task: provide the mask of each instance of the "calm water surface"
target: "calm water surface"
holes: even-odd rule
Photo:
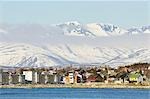
[[[0,99],[150,99],[150,90],[148,89],[82,89],[64,88],[45,88],[43,89],[39,88],[35,88],[33,89],[0,89]]]

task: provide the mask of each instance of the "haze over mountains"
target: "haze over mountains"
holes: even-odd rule
[[[111,24],[95,23],[82,24],[73,20],[72,22],[68,22],[60,24],[52,25],[27,24],[14,25],[6,24],[1,24],[0,27],[0,66],[17,66],[22,67],[27,66],[32,67],[51,66],[55,66],[59,65],[63,66],[71,64],[95,64],[115,66],[130,64],[140,62],[150,62],[150,45],[149,47],[150,39],[150,26],[142,26],[138,28],[134,28],[126,29]]]

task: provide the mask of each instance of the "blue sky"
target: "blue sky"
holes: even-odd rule
[[[36,0],[31,1],[27,0],[28,1],[13,1],[7,0],[2,2],[0,2],[0,23],[22,24],[31,23],[47,24],[51,24],[62,23],[68,21],[78,21],[82,23],[98,22],[107,23],[111,23],[125,28],[129,28],[129,27],[146,25],[150,24],[150,2],[144,0],[132,1],[124,1],[126,0],[120,1],[83,1],[54,1],[34,1]]]

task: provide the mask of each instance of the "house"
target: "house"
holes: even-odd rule
[[[75,71],[74,78],[74,83],[79,83],[83,82],[83,75],[79,74],[78,71]]]
[[[129,82],[130,82],[133,83],[131,82],[143,83],[143,77],[140,73],[136,72],[131,72],[129,75]]]
[[[101,75],[103,74],[97,74],[96,77],[96,82],[104,82],[105,81],[105,77],[103,76]]]
[[[72,84],[74,83],[74,71],[69,71],[69,76],[68,74],[69,79],[69,83]]]
[[[25,83],[31,83],[29,84],[33,83],[34,84],[39,82],[39,73],[35,70],[30,69],[26,69],[22,71],[22,75],[24,76]]]
[[[11,77],[12,75],[12,79],[11,83],[14,84],[18,84],[19,82],[19,75],[15,72],[13,73],[12,73]]]
[[[78,80],[77,78],[78,82],[82,81],[80,82],[85,83],[87,81],[87,77],[86,72],[87,74],[86,70],[82,70],[81,68],[81,72],[80,70],[78,74]]]
[[[119,84],[123,83],[123,81],[120,77],[118,80],[117,78],[114,82],[115,84]]]
[[[95,75],[91,75],[87,78],[87,82],[96,82],[96,76]]]
[[[45,84],[45,75],[44,71],[40,72],[39,73],[39,82],[37,83],[41,84]]]
[[[72,70],[68,72],[67,72],[64,77],[63,80],[65,84],[71,84],[75,83],[75,75],[73,70]]]
[[[75,83],[80,83],[84,80],[82,80],[82,75],[79,74],[75,76]]]
[[[54,75],[52,74],[50,75],[48,75],[48,83],[53,84],[54,84]]]
[[[150,70],[145,70],[144,74],[145,78],[146,81],[150,82]]]
[[[2,74],[3,70],[1,69],[0,69],[0,85],[2,85]]]
[[[115,69],[110,68],[112,69],[108,69],[107,80],[106,78],[107,82],[115,82],[117,73],[116,74]]]
[[[108,71],[108,75],[115,75],[115,70],[113,68],[109,68]]]
[[[86,72],[85,77],[86,75],[86,79],[87,78],[92,75],[94,74],[90,72]]]
[[[82,74],[82,83],[88,82],[87,81],[86,74]]]
[[[99,74],[104,80],[104,81],[107,80],[108,76],[109,76],[106,69],[105,70],[101,70]]]
[[[124,71],[122,72],[117,73],[116,78],[117,79],[116,82],[127,83],[129,83],[129,73]]]
[[[0,83],[1,85],[5,85],[9,84],[9,71],[7,70],[1,69],[0,72]]]
[[[54,74],[53,72],[54,82],[56,84],[61,84],[62,82],[62,78],[64,76],[56,72]]]
[[[52,69],[51,69],[47,72],[48,74],[47,75],[48,79],[48,83],[53,84],[54,84],[54,81],[55,75],[53,75],[58,73],[54,73],[56,72]]]
[[[25,83],[28,83],[26,84],[30,83],[31,85],[33,77],[32,76],[32,71],[30,70],[28,71],[23,71],[23,75],[25,76]]]
[[[54,77],[53,73],[52,73],[48,71],[42,70],[44,71],[38,72],[39,78],[39,82],[37,83],[41,84],[45,84],[49,83],[53,84],[54,82]]]
[[[115,82],[116,78],[115,76],[109,76],[107,79],[108,82]]]
[[[69,78],[68,74],[67,76],[66,74],[63,79],[63,83],[65,84],[69,84],[70,83]]]
[[[22,76],[24,76],[25,83],[28,84],[28,83],[31,84],[31,83],[34,84],[43,84],[48,83],[48,74],[46,70],[43,70],[39,68],[40,69],[26,68],[22,70]]]
[[[1,72],[0,72],[0,78],[2,79],[0,80],[1,84],[19,84],[20,83],[20,79],[22,79],[22,77],[20,78],[21,75],[18,74],[18,73],[15,71],[14,70],[6,70],[4,69],[4,70],[0,70]],[[21,80],[21,83],[23,80]],[[22,84],[23,84],[23,83]]]
[[[17,69],[15,69],[15,71],[12,72],[12,76],[14,76],[13,81],[14,84],[16,84],[16,82],[19,82],[17,84],[25,84],[25,75],[23,75],[23,69],[22,68],[17,68]],[[18,81],[17,81],[18,80]]]

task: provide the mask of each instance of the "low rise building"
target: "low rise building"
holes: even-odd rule
[[[0,84],[4,85],[8,85],[9,83],[9,71],[7,70],[1,69],[0,72]]]
[[[143,83],[143,77],[140,73],[136,72],[131,72],[129,75],[129,82],[132,82]]]

